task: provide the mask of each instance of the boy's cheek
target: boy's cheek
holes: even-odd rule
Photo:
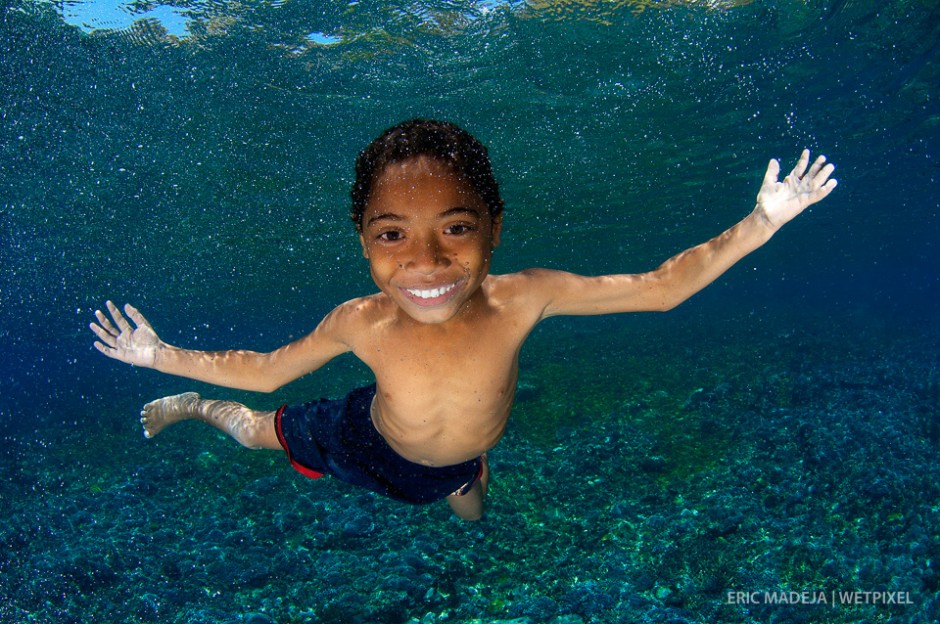
[[[363,257],[369,261],[370,266],[379,263],[388,262],[392,255],[388,250],[378,246],[369,246],[367,245],[363,247]]]

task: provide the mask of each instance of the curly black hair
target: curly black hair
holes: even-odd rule
[[[361,233],[363,215],[375,182],[387,166],[423,156],[431,158],[447,166],[477,192],[488,208],[491,218],[496,219],[502,212],[504,203],[500,195],[498,184],[493,173],[487,150],[475,137],[455,124],[437,120],[413,119],[399,124],[386,130],[358,155],[355,166],[356,180],[351,191],[352,203],[351,218]]]

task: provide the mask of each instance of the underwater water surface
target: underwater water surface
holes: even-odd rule
[[[934,622],[940,619],[940,330],[938,143],[940,132],[940,4],[925,0],[371,2],[251,1],[144,2],[11,0],[0,8],[0,618],[1,622],[534,622]],[[152,398],[191,389],[265,408],[343,393],[370,380],[365,367],[346,357],[270,395],[235,392],[119,365],[92,349],[91,313],[107,299],[137,305],[169,343],[204,349],[271,349],[306,333],[337,303],[375,290],[348,215],[354,156],[385,127],[417,115],[461,123],[488,146],[507,207],[494,273],[544,265],[589,274],[647,271],[674,253],[715,235],[748,214],[770,157],[790,168],[804,146],[836,163],[839,188],[703,292],[671,313],[549,320],[535,331],[521,354],[520,388],[507,436],[490,455],[493,479],[484,520],[462,524],[443,505],[411,508],[323,479],[312,483],[293,472],[280,454],[250,452],[195,424],[181,425],[150,441],[141,436],[137,413]]]

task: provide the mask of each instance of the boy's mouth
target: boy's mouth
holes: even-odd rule
[[[455,291],[460,281],[449,284],[429,289],[405,288],[400,289],[413,302],[421,306],[431,306],[438,305],[448,300]]]

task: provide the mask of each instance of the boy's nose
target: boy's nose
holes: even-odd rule
[[[424,240],[422,241],[417,241],[413,249],[412,256],[406,267],[411,270],[429,274],[441,267],[450,263],[437,242],[433,240]]]

